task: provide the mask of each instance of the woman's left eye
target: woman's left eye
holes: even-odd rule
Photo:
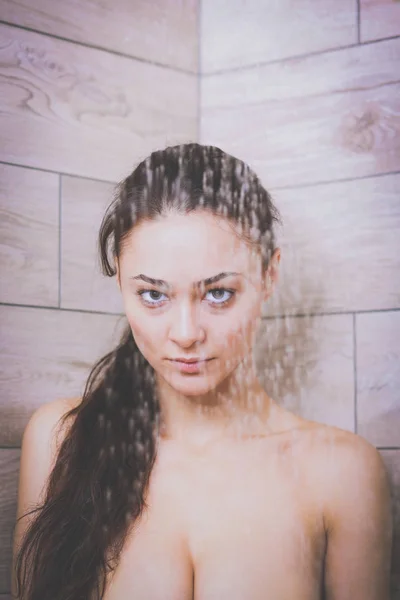
[[[225,293],[229,294],[228,298],[222,298],[220,297],[216,299],[223,301],[212,302],[213,305],[219,306],[227,304],[235,294],[237,292],[234,290],[223,288],[213,288],[206,293],[208,294],[212,294],[216,292],[219,294],[224,294]],[[157,296],[164,296],[161,292],[154,290],[141,290],[136,293],[143,298],[145,294],[153,294]],[[150,306],[159,306],[163,302],[158,299],[153,297],[154,302],[144,299],[144,303]]]
[[[212,293],[216,292],[224,294],[224,293],[228,293],[229,295],[227,298],[223,299],[220,298],[218,299],[223,301],[213,303],[219,305],[224,305],[231,300],[231,299],[235,294],[235,290],[228,289],[224,288],[215,288],[210,290],[206,293]]]

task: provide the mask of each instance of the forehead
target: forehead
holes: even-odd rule
[[[173,283],[183,278],[189,282],[200,280],[226,270],[246,272],[250,273],[260,259],[251,247],[234,232],[235,225],[223,218],[216,217],[203,211],[198,211],[183,215],[172,213],[151,221],[143,221],[134,227],[125,242],[121,257],[121,269],[128,268],[132,276],[140,272],[155,278],[161,278]]]

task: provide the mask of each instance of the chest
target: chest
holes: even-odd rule
[[[252,444],[240,453],[221,452],[214,455],[212,460],[196,457],[191,460],[168,456],[161,457],[155,467],[147,501],[148,507],[134,527],[124,549],[120,564],[114,576],[105,600],[116,600],[121,597],[132,598],[199,600],[271,599],[278,600],[291,597],[313,599],[319,598],[325,539],[320,508],[313,492],[312,478],[299,459],[286,452],[278,451],[266,457],[262,447]]]

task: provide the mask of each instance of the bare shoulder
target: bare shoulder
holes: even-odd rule
[[[382,458],[378,450],[373,445],[360,435],[338,427],[301,419],[299,419],[299,428],[303,433],[306,446],[312,457],[316,470],[320,472],[321,477],[324,473],[328,477],[335,477],[340,474],[351,473],[351,469],[358,469],[368,467],[374,471],[385,470]]]
[[[44,500],[49,476],[54,464],[60,444],[67,430],[62,421],[62,417],[73,408],[79,405],[81,398],[68,398],[51,401],[36,408],[30,417],[24,429],[22,438],[20,458],[16,521],[14,533],[13,556],[14,562],[16,550],[31,518],[31,509],[36,508]],[[12,585],[15,586],[15,582],[12,578]]]
[[[34,504],[42,497],[49,474],[55,462],[58,451],[68,429],[68,422],[63,422],[62,417],[81,402],[78,398],[68,398],[55,400],[40,406],[33,412],[24,430],[22,438],[20,460],[18,503],[18,513],[29,504]]]
[[[337,427],[311,422],[309,429],[310,450],[312,449],[316,457],[316,464],[326,472],[337,475],[339,470],[355,468],[370,465],[373,467],[384,464],[380,454],[374,445],[358,434]]]
[[[362,436],[335,426],[327,425],[295,416],[290,423],[291,439],[297,443],[303,461],[305,458],[310,469],[314,472],[321,487],[325,487],[330,483],[337,486],[338,482],[349,483],[355,475],[359,481],[361,473],[367,473],[371,477],[384,479],[387,475],[383,460],[378,450]]]
[[[73,397],[71,398],[60,398],[41,405],[34,410],[28,422],[27,427],[33,427],[39,422],[44,425],[46,424],[55,425],[67,413],[78,406],[81,402],[81,397]]]
[[[344,511],[360,509],[364,498],[375,496],[377,510],[387,510],[390,503],[390,495],[388,475],[382,458],[378,450],[362,436],[337,427],[310,422],[307,428],[307,451],[310,457],[309,462],[313,469],[315,485],[314,491],[318,496],[323,507],[326,525],[329,530]]]
[[[80,404],[83,398],[77,397],[69,397],[67,398],[62,398],[56,399],[50,402],[43,404],[36,408],[31,417],[31,418],[49,418],[52,416],[54,417],[63,415],[70,410],[74,408]]]
[[[67,430],[66,423],[62,419],[68,412],[80,404],[81,398],[61,398],[42,405],[35,409],[28,421],[23,433],[22,441],[21,460],[28,460],[27,456],[32,452],[41,453],[42,457],[46,456],[48,464],[53,459]]]

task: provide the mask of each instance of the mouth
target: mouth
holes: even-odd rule
[[[178,358],[176,359],[168,359],[175,362],[177,362],[186,364],[190,364],[197,363],[206,362],[210,360],[212,360],[212,358],[205,359],[197,358],[186,359],[182,358]]]
[[[171,360],[177,367],[181,372],[188,373],[196,373],[202,370],[201,369],[206,367],[206,364],[213,360],[213,358],[203,359],[192,361],[185,360],[185,361],[175,359]]]

